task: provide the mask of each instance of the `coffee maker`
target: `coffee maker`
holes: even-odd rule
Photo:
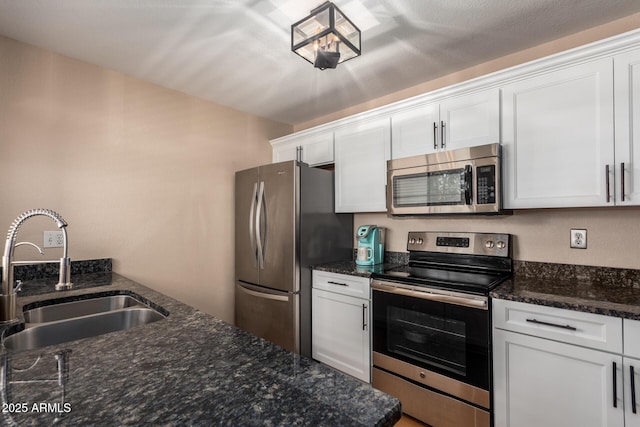
[[[359,227],[356,234],[357,238],[357,251],[356,264],[360,266],[370,266],[384,262],[384,250],[385,228],[374,225],[364,225]]]

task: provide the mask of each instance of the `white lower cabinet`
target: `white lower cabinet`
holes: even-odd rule
[[[629,363],[639,361],[622,356],[622,319],[605,316],[502,300],[493,300],[494,324],[493,334],[494,398],[495,427],[556,427],[575,426],[588,427],[617,426],[636,426],[638,421],[631,417]]]
[[[624,391],[625,427],[640,427],[640,402],[637,401],[640,399],[640,321],[627,319],[623,319],[624,344],[623,361],[623,373],[625,378]]]
[[[640,395],[638,387],[640,387],[640,359],[623,356],[623,374],[625,378],[624,385],[624,391],[625,427],[640,427],[640,405],[637,399],[640,399]]]
[[[526,427],[554,427],[579,426],[584,427],[623,426],[622,375],[622,356],[502,330],[496,330],[494,334],[494,377],[495,426]],[[618,392],[617,409],[613,404],[613,377],[614,363],[616,371]]]
[[[366,382],[370,382],[371,358],[369,321],[370,317],[369,282],[368,278],[314,271],[313,276],[312,303],[312,357],[317,360]],[[352,296],[361,292],[366,292],[367,298]]]

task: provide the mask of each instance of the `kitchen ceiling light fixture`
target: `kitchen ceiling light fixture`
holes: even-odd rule
[[[320,69],[335,68],[338,64],[361,55],[361,32],[332,2],[327,1],[311,11],[310,15],[295,23],[291,27],[291,50]]]

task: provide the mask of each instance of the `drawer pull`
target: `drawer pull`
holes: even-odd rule
[[[345,287],[349,285],[345,283],[343,283],[332,281],[328,281],[327,283],[336,285],[345,286]]]
[[[634,367],[632,364],[630,367],[630,383],[631,387],[632,413],[635,414],[637,413],[636,404],[636,399],[635,380],[635,376]]]
[[[532,319],[526,319],[527,322],[538,324],[555,327],[569,330],[576,331],[577,329],[578,328],[568,325],[564,325],[547,322],[538,320],[534,318]]]

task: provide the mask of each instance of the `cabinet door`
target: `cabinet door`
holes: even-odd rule
[[[625,356],[623,359],[623,375],[625,379],[624,384],[624,394],[625,422],[625,427],[640,427],[640,359],[629,358]]]
[[[364,381],[370,382],[370,351],[369,324],[369,300],[361,299],[313,288],[312,293],[312,357],[317,360]]]
[[[622,357],[608,353],[498,329],[494,329],[494,387],[495,427],[556,427],[579,426],[583,427],[624,426],[622,374]]]
[[[447,150],[500,142],[500,93],[498,88],[444,100],[440,106],[440,147]]]
[[[334,159],[334,132],[328,132],[318,133],[304,137],[300,142],[301,152],[301,158],[303,162],[307,163],[311,166],[333,163]]]
[[[615,75],[615,133],[616,180],[617,186],[615,197],[616,205],[640,205],[640,49],[629,52],[614,57]]]
[[[502,88],[503,126],[502,140],[504,199],[505,208],[533,208],[599,206],[613,204],[613,198],[608,203],[606,195],[608,182],[610,194],[614,194],[613,174],[606,175],[607,166],[613,171],[614,138],[613,119],[613,59],[603,59],[566,68],[515,82]]]
[[[392,144],[391,155],[393,159],[431,153],[437,151],[439,147],[439,138],[438,133],[439,111],[438,104],[420,105],[419,106],[394,114],[391,119],[391,132]]]
[[[386,161],[390,159],[390,118],[384,118],[360,123],[356,123],[335,132],[335,211],[340,213],[359,212],[386,212]]]
[[[298,141],[294,140],[286,143],[281,143],[273,147],[273,155],[272,157],[273,163],[276,163],[298,159]]]

